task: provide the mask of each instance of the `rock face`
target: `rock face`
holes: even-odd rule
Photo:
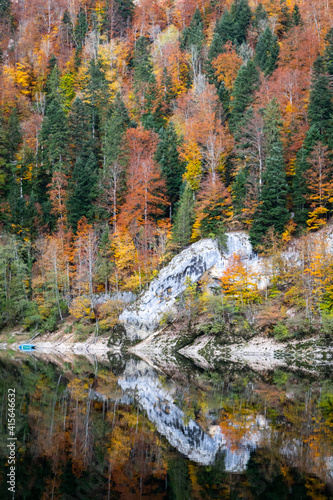
[[[207,239],[196,242],[176,256],[172,260],[159,274],[157,278],[151,282],[148,290],[144,293],[136,304],[126,309],[119,318],[125,326],[129,339],[142,339],[146,337],[159,326],[159,321],[165,312],[175,312],[175,299],[186,289],[185,281],[188,276],[194,283],[201,278],[206,271],[211,270],[214,277],[220,277],[231,256],[235,253],[242,255],[242,257],[253,265],[258,261],[254,254],[247,234],[243,232],[227,233],[227,249],[221,253],[215,240]]]

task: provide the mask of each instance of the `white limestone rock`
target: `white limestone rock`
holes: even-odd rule
[[[245,259],[255,263],[256,261],[248,236],[244,231],[227,233],[227,249],[221,253],[215,240],[211,239],[203,239],[193,244],[176,256],[172,260],[159,274],[157,278],[151,282],[149,288],[141,297],[135,305],[125,309],[120,318],[126,327],[127,336],[131,339],[143,339],[158,327],[163,314],[168,312],[176,313],[175,300],[185,289],[186,277],[190,277],[193,283],[198,281],[205,272],[213,268],[215,277],[220,277],[233,252],[239,254]]]

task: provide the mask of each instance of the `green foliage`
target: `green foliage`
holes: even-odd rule
[[[307,200],[308,189],[306,179],[306,173],[310,166],[308,159],[315,146],[319,141],[331,148],[333,144],[333,125],[332,121],[333,115],[333,103],[329,80],[326,69],[329,59],[319,56],[316,61],[313,68],[313,73],[308,110],[308,114],[310,126],[301,149],[298,151],[295,168],[295,175],[293,181],[293,196],[295,216],[295,221],[299,227],[306,227],[307,216],[309,211],[309,204]]]
[[[273,333],[275,340],[281,341],[286,340],[291,337],[291,335],[286,325],[281,322],[280,322],[276,324],[273,329]]]
[[[203,27],[203,20],[199,9],[197,8],[193,15],[191,20],[190,25],[183,30],[180,45],[182,50],[186,50],[190,51],[194,48],[197,52],[199,54],[201,50],[204,39]]]
[[[68,10],[66,9],[63,16],[62,20],[61,31],[63,38],[66,42],[67,44],[71,46],[74,42],[74,33],[73,24]]]
[[[81,6],[80,9],[78,13],[76,22],[74,30],[74,40],[77,48],[80,50],[82,49],[84,42],[88,29],[88,23],[85,11]]]
[[[250,8],[248,4],[248,0],[235,0],[231,7],[230,11],[226,9],[222,15],[221,19],[217,22],[214,33],[213,39],[209,49],[208,58],[210,62],[221,53],[223,52],[223,47],[229,40],[236,45],[241,45],[246,39],[246,34],[252,15]]]
[[[182,177],[185,171],[185,164],[181,160],[179,156],[178,149],[180,142],[175,131],[174,125],[170,122],[166,128],[160,130],[160,141],[157,148],[155,158],[161,167],[162,173],[166,181],[167,192],[171,205],[171,210],[179,199],[182,182]]]
[[[297,3],[295,3],[292,13],[292,19],[293,23],[295,26],[299,26],[303,24],[302,18],[300,12],[299,7]]]
[[[93,218],[94,210],[93,202],[97,195],[98,164],[95,151],[96,147],[96,140],[94,136],[93,120],[90,106],[78,98],[74,102],[69,118],[69,132],[72,149],[71,154],[74,165],[73,168],[70,187],[70,195],[68,200],[69,220],[75,230],[78,220],[85,215],[88,219]]]
[[[192,232],[192,228],[194,221],[194,206],[195,202],[192,189],[186,182],[184,190],[181,196],[174,222],[173,230],[172,239],[177,248],[181,250],[190,242]]]
[[[252,103],[254,92],[259,88],[259,73],[254,62],[251,59],[247,64],[243,65],[238,72],[234,85],[232,93],[231,114],[229,122],[229,126],[233,132],[240,126],[245,110]]]
[[[279,47],[278,40],[277,36],[272,33],[271,29],[267,26],[265,30],[259,37],[256,47],[255,57],[255,61],[261,69],[264,72],[265,76],[270,76],[277,67],[277,63],[279,52]]]
[[[134,51],[133,63],[134,71],[134,81],[137,86],[144,82],[149,82],[152,76],[152,70],[153,68],[149,48],[149,42],[143,35],[137,39]]]
[[[23,257],[24,247],[17,239],[12,236],[3,236],[0,248],[0,266],[1,270],[0,277],[0,329],[6,325],[12,325],[22,320],[26,313],[26,308],[30,306],[29,298],[29,268]]]
[[[250,232],[250,236],[251,242],[254,248],[263,242],[263,238],[267,235],[269,228],[273,228],[278,234],[282,234],[289,217],[289,213],[287,209],[287,196],[288,188],[286,179],[285,168],[283,153],[283,146],[280,137],[280,116],[277,102],[274,98],[266,108],[265,115],[266,160],[266,168],[263,177],[263,183],[261,195],[260,204],[254,215],[254,220]]]
[[[285,387],[289,380],[290,376],[288,373],[281,370],[277,370],[274,372],[273,379],[273,383],[279,387],[279,388],[284,387]]]

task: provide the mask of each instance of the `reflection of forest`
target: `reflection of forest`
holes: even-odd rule
[[[7,488],[5,477],[7,472],[5,452],[6,430],[5,395],[8,387],[15,387],[17,394],[17,432],[19,456],[17,471],[17,498],[32,499],[79,499],[83,498],[110,499],[162,498],[169,499],[244,498],[277,499],[292,498],[330,499],[330,490],[333,450],[332,434],[333,418],[333,381],[281,370],[259,374],[243,367],[224,365],[218,371],[211,373],[174,366],[159,373],[141,360],[113,358],[109,364],[91,366],[84,358],[78,358],[71,364],[62,362],[60,366],[21,355],[12,360],[1,358],[1,405],[2,441],[0,498],[6,498]]]

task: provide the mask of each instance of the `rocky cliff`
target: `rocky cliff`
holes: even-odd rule
[[[215,278],[220,276],[234,253],[240,254],[248,266],[258,266],[258,260],[253,251],[247,234],[241,231],[228,233],[225,251],[220,252],[217,242],[211,239],[206,239],[196,242],[176,256],[172,260],[159,274],[157,278],[151,282],[148,290],[143,294],[135,305],[127,308],[120,317],[125,326],[129,339],[145,338],[159,326],[159,321],[165,312],[175,312],[175,300],[184,291],[186,286],[185,281],[188,276],[194,282],[198,281],[206,271],[210,270]]]

